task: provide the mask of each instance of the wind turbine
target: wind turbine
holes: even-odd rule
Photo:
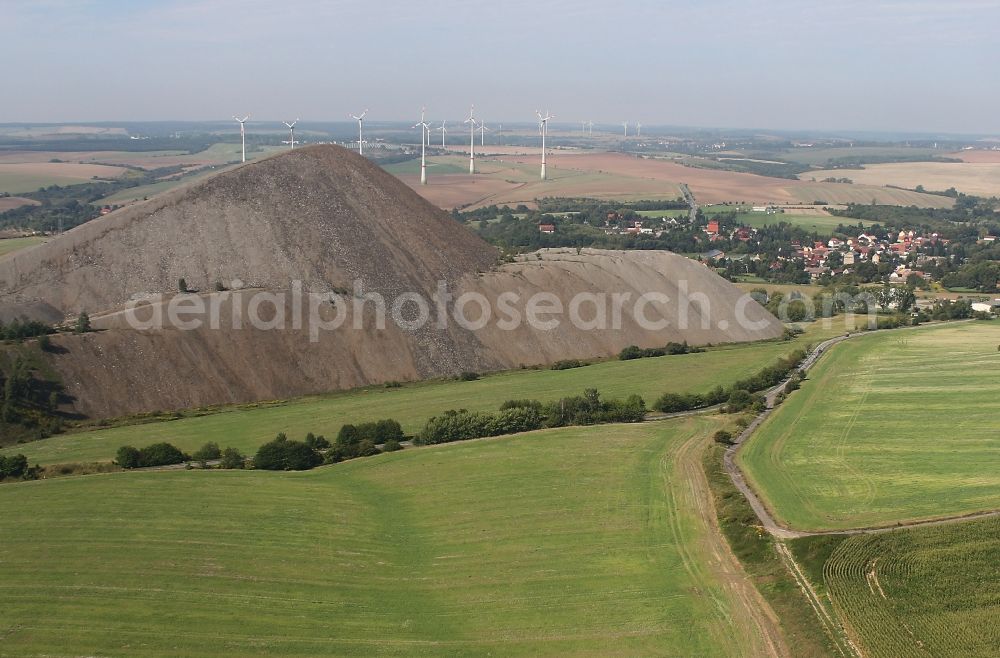
[[[484,122],[480,121],[481,141],[481,146],[484,147],[485,145],[485,131],[493,131],[486,127]]]
[[[546,112],[544,118],[540,112],[536,111],[539,121],[541,130],[542,142],[542,157],[540,177],[543,181],[547,179],[546,162],[546,145],[547,127],[548,121],[555,117]]]
[[[241,119],[234,115],[233,118],[235,120],[240,124],[241,140],[242,144],[242,162],[245,163],[246,161],[245,136],[245,124],[250,117],[248,115]]]
[[[498,126],[498,145],[502,145],[502,124],[501,122]]]
[[[642,124],[638,121],[636,125],[636,131],[637,129],[636,135],[637,137],[641,137],[641,132]]]
[[[419,127],[421,130],[421,164],[420,181],[421,185],[427,185],[426,164],[426,147],[429,140],[429,126],[425,121],[425,112],[426,108],[422,108],[421,113],[421,121],[413,126],[415,128]]]
[[[593,134],[593,127],[594,123],[591,119],[587,123],[589,130],[589,135],[592,136]]]
[[[437,129],[441,132],[441,147],[445,149],[445,140],[447,132],[446,125],[446,120],[442,120],[441,126]]]
[[[474,104],[470,108],[470,116],[463,122],[470,124],[470,155],[469,174],[476,174],[475,166],[474,152],[474,140],[477,120],[474,117]]]
[[[624,130],[624,137],[627,138],[628,136],[628,125],[627,121],[623,122],[622,123]]]
[[[587,135],[587,121],[583,120],[581,120],[581,131],[583,135]]]
[[[359,129],[359,154],[363,154],[363,121],[368,111],[367,107],[360,115],[356,115],[350,114],[351,117],[358,121]]]
[[[294,128],[297,123],[299,119],[297,117],[292,123],[283,122],[288,128],[290,132],[290,139],[288,143],[290,144],[290,148],[294,148],[296,142],[294,136]]]

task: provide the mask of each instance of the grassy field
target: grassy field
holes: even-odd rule
[[[13,238],[4,239],[0,240],[0,257],[13,252],[45,242],[48,238],[41,236],[31,236],[33,237]]]
[[[777,159],[789,162],[796,162],[809,165],[820,166],[826,165],[829,160],[852,157],[882,158],[903,157],[929,157],[936,156],[941,157],[950,156],[947,152],[930,148],[881,146],[870,146],[866,147],[810,148],[799,148],[786,151],[778,155]],[[838,176],[850,176],[849,170],[839,170]]]
[[[832,529],[891,524],[901,521],[970,513],[1000,507],[1000,351],[1000,322],[982,322],[943,325],[858,337],[835,347],[810,373],[808,380],[762,425],[739,454],[739,462],[762,497],[779,518],[796,529]]]
[[[574,428],[392,453],[301,473],[186,471],[111,474],[0,486],[2,655],[147,656],[354,655],[608,655],[741,656],[765,654],[763,631],[752,622],[764,604],[749,605],[741,597],[746,577],[718,570],[720,553],[729,554],[688,474],[721,421],[716,416],[640,425]]]
[[[718,384],[724,385],[754,373],[807,342],[817,342],[842,330],[817,327],[791,341],[739,345],[716,348],[703,353],[627,361],[612,360],[570,370],[517,370],[485,376],[475,382],[436,381],[408,384],[396,389],[370,388],[302,398],[275,405],[244,405],[224,408],[221,412],[154,423],[107,428],[59,436],[2,450],[0,454],[22,452],[34,463],[46,464],[111,460],[120,445],[131,444],[138,446],[166,440],[189,452],[210,441],[252,452],[279,432],[300,438],[308,432],[334,437],[342,425],[391,417],[400,421],[407,432],[416,432],[428,418],[449,409],[494,410],[507,399],[528,398],[550,401],[596,386],[604,397],[623,397],[637,392],[650,404],[663,392],[706,391]]]
[[[997,577],[997,566],[1000,562],[1000,520],[994,518],[957,524],[900,530],[884,534],[854,536],[841,543],[826,563],[824,581],[836,608],[866,655],[872,658],[894,658],[900,656],[974,658],[995,657],[1000,643],[1000,581]]]
[[[760,228],[766,225],[776,225],[780,223],[786,223],[825,236],[831,235],[839,224],[857,225],[857,220],[832,216],[808,215],[797,215],[789,213],[772,214],[758,213],[751,213],[737,214],[736,219],[739,223],[756,228]]]

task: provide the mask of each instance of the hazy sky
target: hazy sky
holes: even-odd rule
[[[866,0],[795,1],[483,0],[326,0],[0,0],[2,83],[0,122],[190,119],[224,119],[245,111],[260,119],[340,120],[368,106],[373,119],[415,119],[425,103],[432,118],[459,118],[473,101],[486,120],[531,120],[535,108],[549,108],[559,119],[701,126],[1000,133],[1000,0],[900,1]]]

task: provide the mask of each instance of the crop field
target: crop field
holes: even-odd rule
[[[298,473],[251,471],[173,471],[98,475],[0,486],[0,552],[4,655],[194,656],[307,655],[767,655],[779,639],[762,601],[718,534],[700,466],[700,456],[721,418],[699,417],[652,424],[563,429],[398,452]]]
[[[822,167],[832,160],[844,158],[888,158],[911,157],[958,157],[953,154],[930,148],[895,146],[867,146],[849,147],[845,146],[837,148],[798,148],[783,152],[778,155],[777,159],[809,165]]]
[[[535,199],[546,197],[585,197],[626,201],[645,199],[675,199],[680,195],[678,184],[687,182],[700,204],[707,204],[737,201],[753,203],[798,204],[819,201],[830,204],[857,202],[870,203],[873,198],[880,203],[950,208],[951,198],[874,186],[819,183],[770,177],[713,169],[689,167],[662,159],[645,158],[619,153],[567,150],[553,150],[548,157],[549,181],[538,181],[540,158],[538,153],[489,155],[476,159],[483,173],[476,176],[458,173],[434,176],[433,167],[428,170],[429,184],[421,187],[416,172],[400,174],[400,178],[433,203],[445,208],[482,206],[492,204],[532,204]],[[462,155],[440,157],[461,162]]]
[[[824,581],[835,607],[866,656],[874,658],[922,657],[986,658],[996,656],[1000,641],[1000,581],[997,577],[997,566],[1000,562],[1000,519],[992,518],[955,524],[898,530],[888,533],[850,537],[837,547],[824,567]]]
[[[13,252],[45,242],[48,238],[40,236],[0,239],[0,257]]]
[[[624,397],[637,392],[650,404],[663,392],[706,391],[718,384],[725,385],[756,372],[795,349],[844,331],[836,321],[832,328],[824,328],[818,323],[793,341],[737,345],[715,348],[702,353],[625,361],[611,360],[569,370],[516,370],[484,376],[476,381],[434,381],[406,384],[399,388],[372,387],[303,398],[274,404],[253,404],[224,407],[217,412],[152,423],[120,426],[56,436],[41,441],[0,450],[0,454],[21,452],[39,464],[110,461],[120,445],[133,444],[138,446],[165,440],[191,452],[210,440],[251,453],[281,431],[297,439],[309,432],[334,437],[343,424],[371,421],[392,416],[401,423],[408,434],[418,431],[429,418],[450,409],[494,410],[507,399],[532,398],[549,402],[567,395],[579,395],[587,388],[598,388],[603,397]]]
[[[15,196],[4,197],[0,196],[0,213],[27,205],[38,205],[38,202],[27,198]]]
[[[95,177],[102,179],[111,179],[119,176],[126,171],[122,168],[102,165],[61,162],[61,163],[42,162],[36,163],[0,164],[0,194],[5,192],[13,194],[31,192],[50,185],[70,185],[89,181]]]
[[[1000,322],[975,322],[941,325],[862,336],[836,346],[812,369],[806,382],[758,430],[739,453],[738,460],[754,486],[777,517],[795,529],[814,530],[875,526],[997,509],[1000,500]]]
[[[952,187],[963,193],[987,197],[1000,195],[1000,163],[977,162],[979,163],[915,162],[911,163],[892,163],[865,165],[863,169],[842,169],[823,171],[812,171],[799,175],[804,180],[814,179],[818,181],[831,176],[849,178],[857,184],[881,186],[890,185],[913,189],[920,185],[926,190],[942,191]]]

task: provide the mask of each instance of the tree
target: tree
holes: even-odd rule
[[[392,441],[400,442],[404,437],[404,433],[399,422],[392,419],[385,419],[377,422],[375,427],[374,440],[376,444],[383,444]]]
[[[166,442],[158,442],[139,450],[139,459],[141,467],[147,467],[177,464],[187,461],[190,458],[180,450],[171,444]]]
[[[245,456],[236,449],[228,446],[221,454],[220,468],[227,469],[240,469],[244,468],[245,462]]]
[[[119,448],[116,454],[116,463],[121,467],[125,469],[130,469],[137,468],[141,465],[140,454],[139,450],[132,446],[127,445]]]
[[[91,331],[91,324],[89,316],[85,311],[81,311],[76,321],[74,328],[75,333],[80,334],[86,333]]]
[[[718,443],[726,445],[731,445],[733,442],[733,438],[731,433],[727,431],[723,430],[718,430],[714,435],[714,440]]]
[[[318,453],[303,442],[289,440],[282,432],[274,440],[261,446],[254,458],[254,467],[263,470],[307,470],[319,465],[323,460]]]
[[[11,477],[23,477],[28,470],[28,461],[24,454],[17,454],[6,458],[0,455],[0,479]]]
[[[187,283],[185,278],[181,277],[178,281],[178,289],[180,293],[187,293],[189,292]]]

